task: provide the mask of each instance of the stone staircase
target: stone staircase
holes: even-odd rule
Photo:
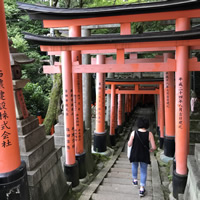
[[[54,141],[54,136],[46,136],[45,132],[44,125],[39,125],[38,119],[33,116],[29,116],[27,119],[17,120],[18,135],[20,147],[20,151],[21,159],[25,161],[27,170],[29,190],[30,192],[31,200],[61,200],[67,191],[69,187],[66,183],[62,169],[61,164],[60,158],[62,154],[61,148],[55,148]]]
[[[126,151],[127,149],[127,142],[129,135],[132,130],[133,123],[137,117],[142,116],[149,116],[149,119],[153,120],[153,110],[151,109],[142,108],[135,112],[131,119],[127,124],[126,129],[125,127],[123,133],[124,137],[119,140],[119,144],[117,144],[118,148],[117,149],[112,157],[101,171],[91,183],[83,192],[78,200],[123,200],[123,199],[127,200],[140,199],[139,194],[139,186],[137,187],[132,185],[132,175],[131,164],[128,159]],[[160,175],[157,161],[153,154],[151,154],[151,164],[148,168],[147,184],[146,187],[147,192],[143,199],[150,200],[164,200],[164,194],[162,189]],[[141,176],[138,176],[139,181]],[[150,127],[150,130],[154,128]]]
[[[117,155],[109,161],[109,162],[105,167],[100,173],[82,194],[79,200],[121,200],[125,199],[127,200],[140,199],[139,194],[139,186],[132,186],[132,175],[131,164],[127,157],[126,152],[120,152],[118,156]],[[159,173],[158,164],[153,154],[151,156],[151,166],[148,167],[148,174],[147,178],[146,187],[147,192],[143,199],[150,200],[165,200],[164,195],[161,186],[161,182]],[[138,177],[139,181],[141,179]]]
[[[140,199],[139,194],[139,186],[137,187],[133,186],[132,183],[132,179],[131,164],[129,161],[125,152],[122,152],[116,161],[114,165],[110,170],[106,177],[98,188],[96,192],[92,195],[92,199],[94,200],[98,200],[102,199],[107,200],[114,200],[112,199],[118,200],[127,199],[125,200]],[[151,200],[153,195],[152,190],[152,181],[151,175],[152,177],[151,167],[149,167],[148,172],[147,184],[146,191],[147,189],[147,194],[148,195],[143,198],[146,199]]]

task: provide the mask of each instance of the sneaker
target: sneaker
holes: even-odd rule
[[[133,180],[132,183],[135,187],[136,186],[138,185],[138,181],[137,180]]]
[[[146,192],[145,188],[144,190],[140,190],[139,192],[139,196],[142,197],[144,197]]]

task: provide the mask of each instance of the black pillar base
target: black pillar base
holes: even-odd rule
[[[105,152],[107,150],[106,145],[106,132],[100,133],[98,133],[94,132],[94,146],[93,150],[97,152]]]
[[[85,178],[87,174],[86,170],[85,161],[85,152],[81,153],[83,154],[78,154],[76,155],[76,159],[78,162],[79,176],[80,180],[81,179]]]
[[[161,138],[160,136],[160,149],[163,149],[164,139],[165,138]]]
[[[123,126],[122,125],[118,125],[118,134],[122,133],[123,129]]]
[[[167,135],[164,139],[164,155],[170,157],[174,157],[175,151],[175,138],[173,137],[167,137]]]
[[[0,199],[11,200],[30,200],[29,188],[28,185],[27,176],[26,165],[24,161],[22,161],[20,166],[16,169],[10,172],[0,174]]]
[[[173,163],[173,171],[177,170],[176,169],[176,161],[174,156]]]
[[[64,171],[65,177],[67,181],[72,182],[72,187],[75,187],[79,185],[79,174],[78,163],[76,160],[76,163],[72,165],[68,165],[64,164]]]
[[[157,126],[156,131],[158,136],[160,137],[160,128],[161,127]]]
[[[118,137],[118,127],[116,127],[115,130],[115,136]]]
[[[128,113],[126,111],[125,116],[125,122],[127,122],[129,117],[128,118]]]
[[[111,146],[115,146],[116,142],[115,140],[116,136],[114,135],[110,135],[110,140]]]
[[[173,174],[173,194],[174,198],[178,199],[178,194],[183,194],[186,186],[187,179],[187,175],[180,175],[175,172],[177,171],[174,171]]]

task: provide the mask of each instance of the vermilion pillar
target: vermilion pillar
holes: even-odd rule
[[[125,96],[123,93],[122,98],[122,126],[124,126],[125,122]]]
[[[99,152],[105,152],[106,150],[106,140],[105,121],[105,74],[101,73],[97,73],[96,76],[96,129],[94,133],[94,151]],[[97,55],[97,64],[104,64],[105,62],[105,56],[103,55]]]
[[[119,95],[115,94],[115,114],[116,112],[115,117],[115,134],[117,138],[118,131],[117,120],[118,120],[117,117],[118,110],[117,112],[118,108],[118,96]]]
[[[116,145],[115,144],[115,118],[116,114],[115,110],[116,112],[115,108],[116,104],[115,106],[115,97],[116,99],[115,90],[115,84],[111,84],[111,107],[110,122],[110,141],[112,146]]]
[[[164,147],[164,154],[169,157],[174,157],[175,149],[175,89],[174,72],[164,72],[164,89],[165,107],[165,128]],[[174,55],[171,53],[165,53],[164,56],[164,61],[167,62],[167,59],[170,58],[174,58]]]
[[[159,136],[160,138],[160,106],[159,95],[157,95],[157,133]]]
[[[122,122],[122,94],[118,94],[118,116],[117,114],[118,120],[118,132],[121,133],[123,129]]]
[[[125,94],[125,122],[127,122],[128,118],[129,114],[128,116],[128,94]]]
[[[5,18],[4,5],[3,1],[0,1],[0,28],[1,32],[0,43],[0,109],[0,157],[0,199],[18,199],[20,194],[21,199],[30,199],[29,194],[26,171],[26,167],[25,162],[21,162],[18,138],[16,119],[13,91],[11,68],[9,54],[8,39],[6,29],[6,23]]]
[[[159,116],[160,120],[158,121],[160,121],[159,126],[160,124],[160,146],[161,150],[163,148],[164,140],[164,91],[163,84],[159,84],[159,106],[160,104],[159,108],[160,107],[159,111],[160,109]]]
[[[131,112],[135,111],[134,110],[134,95],[131,95]]]
[[[74,122],[73,101],[73,96],[72,75],[72,64],[71,51],[63,51],[62,53],[61,51],[62,67],[62,71],[63,91],[63,96],[64,116],[64,123],[65,143],[65,159],[64,170],[67,181],[73,182],[72,183],[73,188],[79,184],[79,174],[78,163],[75,158],[75,145],[74,126]]]
[[[189,77],[188,66],[189,50],[188,46],[178,46],[176,49],[176,81],[175,92],[176,96],[175,105],[175,140],[176,142],[175,147],[176,169],[173,175],[173,194],[176,199],[179,193],[184,193],[184,191],[187,179],[187,158],[189,141],[188,137],[189,131],[189,112],[188,108],[189,104],[188,97],[190,95],[189,90],[188,84]],[[176,21],[176,31],[182,31],[190,29],[190,19],[186,18],[178,18]]]
[[[131,114],[131,110],[132,100],[131,102],[132,98],[131,100],[131,94],[128,94],[128,112],[130,116]]]
[[[74,115],[74,124],[75,144],[75,148],[76,160],[78,161],[79,167],[79,178],[83,178],[86,176],[85,159],[84,145],[83,116],[83,107],[82,82],[82,74],[74,73],[73,76],[73,95]],[[73,26],[69,27],[69,37],[81,37],[81,27],[79,26]],[[81,55],[80,51],[72,51],[72,62],[76,62],[77,60],[81,65]]]

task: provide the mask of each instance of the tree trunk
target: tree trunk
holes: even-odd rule
[[[65,2],[66,8],[70,8],[71,0],[65,0]]]
[[[43,123],[45,126],[45,131],[47,135],[50,134],[50,131],[55,122],[58,111],[58,105],[60,100],[61,88],[62,83],[61,74],[55,74],[54,77],[53,85],[50,96],[50,100],[47,112]]]

